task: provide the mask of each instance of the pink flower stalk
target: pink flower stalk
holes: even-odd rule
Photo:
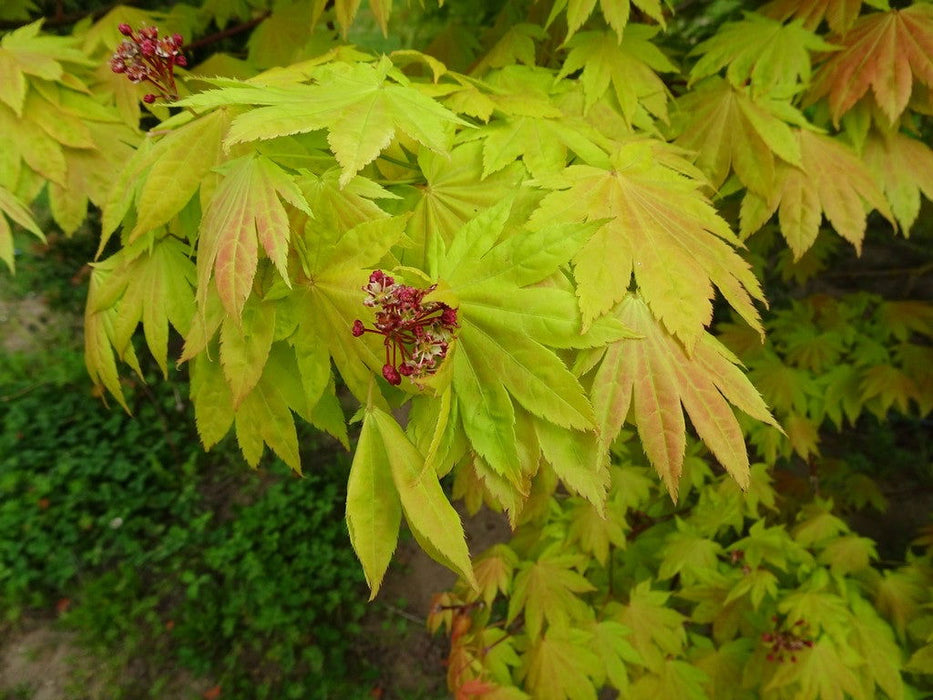
[[[366,328],[361,320],[354,320],[351,331],[356,338],[366,333],[374,333],[384,336],[386,359],[382,371],[383,376],[391,385],[400,385],[402,375],[418,379],[436,372],[447,353],[457,327],[457,310],[442,302],[423,302],[424,297],[435,289],[436,285],[421,289],[396,283],[394,278],[377,269],[371,274],[367,285],[361,288],[368,296],[362,301],[365,306],[377,309],[374,329]]]
[[[181,50],[183,39],[178,33],[160,38],[156,26],[143,26],[136,32],[126,23],[118,25],[119,32],[126,37],[117,48],[110,60],[110,66],[113,73],[123,74],[133,83],[148,82],[154,86],[159,95],[152,93],[146,94],[143,99],[147,104],[153,103],[159,96],[171,100],[178,99],[174,76],[174,66],[186,67],[187,61]]]

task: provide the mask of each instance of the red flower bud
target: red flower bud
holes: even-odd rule
[[[387,363],[383,366],[382,371],[383,376],[391,385],[398,386],[401,382],[401,377],[399,373],[392,365]]]
[[[156,96],[152,93],[144,95],[143,100],[146,104],[151,104],[155,102],[156,100]]]
[[[187,67],[187,61],[185,55],[179,54],[174,57],[174,64],[181,67]]]
[[[363,324],[361,320],[358,319],[354,321],[351,332],[354,337],[359,337],[363,335],[365,330]]]
[[[129,24],[122,23],[118,25],[118,31],[123,35],[127,36],[131,36],[133,32]]]

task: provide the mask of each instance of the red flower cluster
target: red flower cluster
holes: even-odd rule
[[[111,69],[114,73],[123,74],[133,83],[148,82],[155,86],[161,97],[174,100],[178,98],[174,77],[174,66],[187,66],[187,60],[181,52],[183,37],[177,33],[170,36],[159,37],[157,28],[153,26],[143,26],[135,33],[128,24],[119,24],[118,30],[128,39],[123,40],[110,60]],[[156,94],[151,93],[144,96],[143,100],[150,105],[158,98]]]
[[[789,654],[790,661],[795,664],[797,660],[796,653],[805,649],[812,648],[814,643],[808,634],[809,626],[804,620],[797,620],[791,629],[779,630],[762,634],[762,641],[770,645],[770,651],[767,655],[767,661],[782,663],[785,659],[785,654]],[[772,620],[776,625],[780,622],[776,615]]]
[[[394,278],[377,269],[370,276],[368,284],[361,288],[369,295],[362,304],[377,309],[374,329],[365,328],[361,320],[355,320],[352,329],[353,336],[359,337],[368,332],[383,335],[387,361],[382,369],[383,376],[391,385],[400,385],[402,375],[417,378],[435,373],[444,358],[458,326],[456,310],[441,302],[423,302],[424,297],[435,289],[436,285],[421,289],[396,283]]]

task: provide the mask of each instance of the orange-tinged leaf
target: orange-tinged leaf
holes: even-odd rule
[[[770,195],[774,189],[777,158],[800,166],[800,149],[791,127],[783,120],[789,113],[797,122],[802,119],[784,101],[752,98],[747,89],[735,87],[725,80],[717,78],[706,81],[679,99],[678,104],[684,123],[675,143],[698,154],[696,164],[709,176],[713,187],[719,188],[732,170],[747,188],[764,196]]]
[[[225,176],[215,192],[201,222],[198,250],[198,303],[203,306],[210,280],[214,279],[220,298],[229,315],[238,320],[250,293],[259,258],[259,244],[284,279],[289,284],[286,262],[289,247],[290,229],[288,214],[280,198],[309,215],[311,211],[297,186],[286,172],[264,157],[248,156],[228,163]]]
[[[615,312],[624,325],[643,337],[636,339],[624,339],[610,345],[595,376],[592,393],[601,439],[606,447],[613,442],[628,414],[630,397],[634,398],[634,420],[646,454],[663,479],[672,497],[676,499],[686,444],[684,410],[688,414],[698,434],[717,458],[743,488],[748,486],[749,464],[743,435],[729,401],[757,419],[775,425],[763,401],[720,344],[709,336],[702,337],[692,357],[653,317],[642,300],[629,294]]]
[[[574,270],[585,328],[624,298],[633,274],[641,294],[655,316],[691,350],[711,319],[713,288],[716,284],[727,300],[754,328],[761,329],[752,298],[762,298],[761,290],[747,263],[730,246],[738,244],[733,234],[699,190],[701,183],[697,171],[665,144],[649,140],[634,140],[620,145],[606,168],[574,164],[559,174],[538,182],[551,191],[531,217],[531,227],[540,228],[555,221],[607,220],[574,257]]]
[[[793,18],[802,22],[804,27],[811,30],[816,30],[821,22],[826,19],[831,30],[838,34],[844,34],[852,25],[858,17],[863,3],[861,0],[773,0],[757,10],[762,14],[783,21]]]
[[[921,203],[920,194],[925,195],[928,200],[933,200],[933,150],[921,140],[909,137],[902,133],[885,133],[881,135],[873,134],[866,140],[863,149],[863,158],[890,205],[893,215],[906,236],[919,215]]]
[[[849,31],[839,37],[829,37],[832,43],[842,46],[842,50],[830,57],[817,71],[809,96],[812,102],[826,96],[834,123],[838,125],[840,118],[871,90],[872,96],[891,123],[895,122],[908,106],[914,84],[918,83],[928,88],[933,87],[933,7],[921,2],[903,9],[867,14],[855,22]]]
[[[518,562],[518,557],[514,551],[506,545],[499,543],[485,551],[476,561],[473,568],[476,579],[479,586],[479,594],[488,607],[492,605],[493,600],[500,592],[507,597],[510,593],[514,570]]]
[[[823,214],[836,232],[860,251],[866,228],[867,210],[873,207],[893,224],[893,216],[883,195],[869,170],[851,150],[835,139],[805,130],[798,130],[798,138],[800,146],[802,169],[782,163],[777,165],[776,184],[771,196],[763,197],[749,190],[742,203],[741,220],[742,237],[746,237],[761,227],[777,211],[781,231],[797,260],[811,247],[819,232]]]

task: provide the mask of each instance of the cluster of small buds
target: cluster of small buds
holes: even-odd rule
[[[782,663],[787,657],[793,663],[797,662],[797,653],[805,649],[813,648],[814,643],[808,632],[809,626],[803,619],[798,620],[788,629],[779,629],[781,622],[779,616],[774,616],[771,621],[775,623],[775,631],[762,633],[762,641],[770,646],[770,650],[766,657],[768,661]]]
[[[423,301],[424,297],[435,289],[436,285],[421,289],[396,283],[395,279],[376,269],[362,288],[367,295],[363,302],[365,306],[376,309],[374,328],[366,328],[361,320],[354,320],[351,333],[357,338],[368,332],[383,335],[386,355],[385,364],[382,369],[383,376],[391,385],[400,385],[402,375],[417,379],[435,373],[446,355],[457,328],[457,311],[443,302]]]
[[[119,32],[126,37],[117,48],[110,61],[111,70],[115,73],[123,74],[133,83],[147,82],[154,86],[159,94],[151,93],[145,95],[143,99],[147,104],[153,103],[159,96],[172,100],[178,99],[174,76],[175,66],[187,66],[187,60],[181,52],[183,37],[177,33],[170,36],[159,37],[158,29],[153,26],[143,26],[136,32],[126,23],[118,25]]]

